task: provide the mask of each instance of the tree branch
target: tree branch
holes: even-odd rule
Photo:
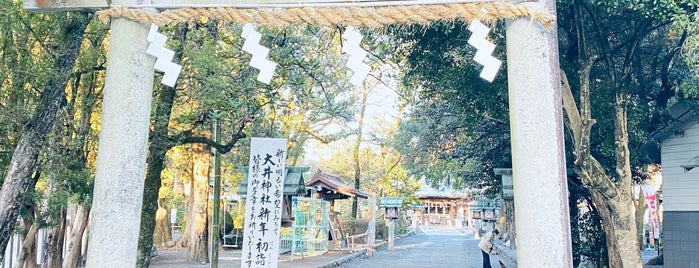
[[[200,136],[180,135],[174,136],[180,138],[168,137],[168,148],[180,145],[197,143],[201,144],[205,144],[212,147],[216,149],[219,153],[224,154],[228,153],[239,140],[247,137],[243,130],[248,124],[254,120],[254,115],[247,115],[241,119],[237,130],[231,135],[231,139],[225,144],[218,143],[214,141],[207,137]]]
[[[575,170],[583,183],[588,186],[599,191],[599,193],[608,198],[613,198],[618,194],[618,190],[606,174],[604,169],[597,159],[591,156],[590,143],[591,130],[596,121],[591,118],[590,97],[590,75],[593,63],[596,59],[593,57],[581,63],[580,72],[580,127],[580,137],[575,140]]]
[[[679,52],[682,47],[682,45],[686,40],[688,36],[687,31],[684,31],[681,36],[679,40],[677,45],[671,49],[669,53],[665,57],[661,69],[661,83],[663,91],[661,93],[663,98],[662,101],[658,101],[659,104],[664,107],[667,101],[671,96],[675,92],[672,90],[673,86],[671,82],[670,83],[669,72],[670,66],[672,65],[673,59],[676,53]]]
[[[568,119],[570,126],[571,131],[573,132],[573,139],[577,144],[581,135],[581,120],[579,111],[571,90],[569,82],[566,74],[564,70],[561,70],[561,75],[562,83],[561,87],[562,91],[563,107]]]
[[[300,132],[302,132],[308,134],[308,135],[324,144],[329,144],[331,141],[326,138],[320,136],[316,134],[308,129],[305,129]]]

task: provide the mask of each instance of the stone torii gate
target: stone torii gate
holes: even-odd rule
[[[498,1],[460,0],[406,0],[402,1],[346,0],[175,0],[24,0],[25,9],[35,12],[46,12],[68,10],[99,10],[98,15],[105,19],[111,18],[111,32],[106,77],[87,261],[87,267],[134,267],[136,263],[148,132],[153,84],[154,58],[146,54],[148,30],[148,24],[174,24],[226,12],[219,18],[238,23],[278,24],[273,26],[282,26],[293,23],[336,24],[371,27],[397,23],[427,23],[434,20],[475,19],[486,21],[508,19],[506,34],[512,147],[516,217],[518,267],[572,267],[572,258],[567,194],[557,37],[554,0],[502,0]],[[322,15],[329,12],[343,12],[348,15]],[[402,13],[395,16],[388,14],[398,10]]]

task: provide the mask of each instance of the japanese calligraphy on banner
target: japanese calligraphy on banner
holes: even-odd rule
[[[283,188],[285,175],[286,147],[286,139],[252,138],[248,174],[247,197],[244,232],[243,248],[241,263],[241,268],[260,267],[277,267],[277,261],[279,253],[280,232],[282,212]]]
[[[655,185],[641,185],[642,190],[645,198],[646,204],[648,207],[652,223],[654,227],[659,227],[659,222],[657,208],[657,194],[656,196],[657,186]]]

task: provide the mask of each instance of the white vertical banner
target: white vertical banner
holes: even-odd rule
[[[252,138],[248,173],[247,196],[242,257],[241,262],[241,268],[260,267],[277,267],[277,261],[279,253],[280,230],[282,213],[283,188],[285,175],[286,147],[287,139]]]
[[[657,194],[656,196],[657,186],[655,185],[641,185],[641,187],[647,207],[648,206],[650,217],[650,221],[653,227],[653,231],[655,232],[655,229],[659,227],[659,221],[657,211]]]

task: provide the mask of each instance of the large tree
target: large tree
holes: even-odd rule
[[[31,117],[24,126],[23,133],[18,141],[4,179],[0,199],[0,248],[5,248],[12,234],[18,216],[28,193],[31,192],[38,178],[35,174],[37,170],[38,157],[55,122],[58,113],[66,104],[65,90],[71,76],[75,61],[80,51],[85,30],[91,18],[88,13],[63,13],[50,16],[51,20],[61,26],[53,28],[57,31],[52,33],[46,32],[47,36],[34,36],[33,42],[15,45],[20,46],[36,45],[41,52],[53,62],[48,79],[41,81],[27,81],[23,84],[15,86],[42,89],[41,97]],[[26,64],[26,71],[32,70],[31,66]],[[25,32],[27,36],[31,32]]]
[[[481,66],[471,61],[475,51],[467,42],[469,34],[463,22],[437,22],[422,30],[417,26],[405,32],[402,27],[392,32],[400,37],[401,50],[406,56],[405,74],[402,80],[402,95],[412,102],[411,112],[402,123],[393,143],[404,156],[403,164],[411,175],[423,179],[437,189],[448,187],[456,189],[466,189],[474,196],[494,197],[499,195],[501,187],[500,178],[494,172],[494,168],[511,168],[506,81],[501,75],[491,85],[479,77]],[[506,213],[511,221],[503,230],[514,246],[515,231],[513,221],[514,213]],[[497,25],[493,33],[493,39],[502,48],[503,25]],[[512,202],[504,202],[502,211],[513,211]],[[496,57],[504,59],[503,50],[496,49]]]
[[[159,193],[162,184],[161,173],[165,167],[166,153],[174,147],[186,144],[200,144],[190,148],[199,154],[206,148],[200,145],[215,146],[219,152],[226,153],[244,136],[243,129],[259,109],[253,95],[246,95],[240,88],[251,87],[251,81],[243,78],[250,75],[250,71],[238,71],[244,66],[240,58],[244,57],[242,51],[230,50],[231,40],[220,37],[219,26],[214,22],[206,24],[181,25],[174,31],[177,59],[184,65],[183,74],[175,88],[159,85],[155,91],[154,112],[152,118],[153,125],[149,139],[146,179],[145,179],[138,260],[139,267],[148,267],[150,260],[150,251],[153,241],[153,233],[156,225],[155,218],[158,207]],[[192,195],[190,196],[188,222],[181,244],[188,248],[188,260],[203,262],[208,262],[206,227],[208,223],[206,198],[208,189],[208,181],[200,178],[208,176],[208,168],[204,173],[200,167],[191,171]],[[215,143],[210,137],[211,116],[220,118],[227,137],[224,144]],[[202,156],[193,156],[187,160],[198,160],[196,166],[204,165]],[[229,49],[223,50],[219,46]],[[234,86],[235,81],[239,82]]]
[[[499,191],[499,181],[491,169],[501,167],[510,167],[506,80],[501,74],[491,85],[479,77],[480,67],[470,61],[476,51],[467,43],[469,33],[464,22],[437,22],[424,29],[419,26],[408,28],[399,28],[393,32],[399,39],[397,43],[402,44],[400,52],[406,55],[406,66],[402,80],[403,91],[414,91],[415,96],[408,117],[402,122],[394,143],[399,151],[405,155],[404,164],[413,176],[423,177],[434,186],[449,186],[460,189],[467,188],[484,189],[484,194],[493,195]],[[501,27],[494,30],[495,41],[502,45],[504,31]],[[504,58],[502,50],[495,50],[499,58]]]
[[[247,145],[247,136],[258,135],[290,137],[294,159],[300,156],[303,143],[310,138],[325,140],[334,139],[317,133],[316,125],[322,126],[338,120],[345,120],[349,101],[340,95],[345,86],[335,80],[342,75],[327,71],[342,68],[339,53],[335,53],[336,46],[325,41],[334,39],[334,32],[311,26],[303,27],[292,27],[280,30],[258,29],[265,34],[264,43],[273,48],[269,57],[279,64],[275,73],[275,78],[270,85],[261,84],[254,79],[258,71],[248,66],[249,54],[241,50],[243,42],[239,26],[221,22],[211,21],[204,24],[181,25],[174,32],[177,55],[184,67],[183,74],[175,88],[161,86],[156,91],[156,100],[149,146],[148,168],[145,187],[139,248],[139,266],[147,266],[150,260],[150,248],[152,244],[159,190],[162,184],[161,173],[165,167],[166,153],[175,146],[194,143],[216,148],[220,154],[235,150],[235,155],[226,158],[235,166],[245,165],[245,149],[235,147]],[[207,237],[196,231],[206,230],[190,221],[199,218],[189,215],[188,225],[180,244],[193,248],[205,249]],[[222,127],[223,144],[216,143],[210,139],[212,119],[218,120]],[[191,205],[199,204],[205,209],[206,195],[198,194],[202,200],[191,199],[189,212],[207,213]],[[190,249],[189,260],[208,261],[207,255]],[[196,223],[207,225],[206,217]],[[197,185],[197,189],[207,189],[205,184]],[[192,178],[199,178],[201,174],[194,172]],[[252,121],[255,128],[246,129]],[[197,146],[199,152],[204,149]]]
[[[679,49],[685,37],[671,33],[670,20],[649,16],[631,5],[578,1],[560,4],[559,28],[562,66],[571,79],[564,77],[563,90],[564,106],[572,139],[575,173],[590,191],[593,205],[600,215],[606,238],[609,266],[614,267],[641,267],[633,198],[631,192],[633,180],[632,168],[643,166],[648,160],[639,149],[656,124],[662,121],[662,113],[674,91],[674,85],[680,83],[685,77],[673,77],[673,64],[677,59]],[[576,101],[573,91],[579,94]]]
[[[581,109],[567,105],[566,112],[573,118],[567,126],[573,137],[568,145],[568,163],[573,166],[580,180],[574,179],[570,182],[583,184],[592,194],[593,209],[601,214],[602,224],[608,238],[606,242],[610,267],[638,267],[640,263],[631,195],[632,169],[641,169],[648,160],[639,149],[648,135],[663,119],[663,110],[674,95],[674,86],[688,78],[678,59],[682,35],[671,31],[669,17],[647,12],[658,6],[631,6],[631,1],[560,1],[558,27],[562,67],[571,78],[570,88],[573,92],[567,100],[580,101]],[[495,190],[500,183],[492,173],[492,167],[506,167],[509,163],[507,154],[509,142],[506,138],[507,107],[505,99],[505,82],[501,75],[491,84],[485,84],[473,74],[481,67],[469,64],[473,51],[466,43],[468,35],[456,21],[454,28],[451,23],[438,23],[413,35],[400,34],[408,51],[409,68],[403,80],[411,88],[428,94],[421,94],[408,120],[403,125],[401,145],[421,149],[419,153],[407,154],[407,160],[416,162],[409,167],[412,171],[441,182]],[[495,42],[501,42],[501,28],[495,28],[491,36]],[[505,55],[496,50],[497,57],[504,59]],[[574,93],[582,93],[578,99],[572,97]],[[456,184],[449,179],[456,178]]]

